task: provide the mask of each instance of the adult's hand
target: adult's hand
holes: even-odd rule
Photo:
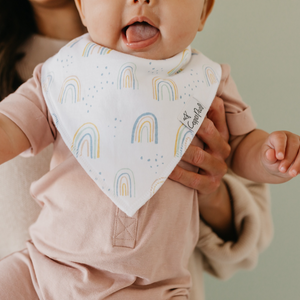
[[[230,147],[228,144],[229,133],[227,128],[223,100],[217,97],[214,100],[208,113],[200,128],[196,134],[196,138],[200,139],[205,144],[203,149],[192,144],[188,148],[182,158],[182,160],[194,166],[199,168],[199,172],[191,172],[177,165],[169,177],[169,178],[182,184],[198,191],[200,195],[209,195],[214,192],[220,187],[221,181],[227,171],[227,167],[225,160],[229,155],[230,151]]]

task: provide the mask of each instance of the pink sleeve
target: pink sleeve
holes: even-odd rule
[[[230,66],[225,64],[221,65],[222,69],[222,76],[220,84],[217,92],[217,96],[223,99],[225,107],[227,123],[229,131],[232,136],[238,136],[246,134],[255,129],[257,125],[252,115],[251,108],[243,102],[235,84],[235,83],[230,75]]]
[[[53,142],[56,137],[57,132],[55,128],[48,110],[42,93],[41,82],[41,73],[42,63],[34,69],[33,77],[18,88],[15,93],[11,94],[0,103],[0,112],[12,120],[24,133],[27,137],[31,145],[31,152],[34,156],[51,143]]]

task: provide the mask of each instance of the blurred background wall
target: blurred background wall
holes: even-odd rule
[[[300,83],[300,0],[279,1],[275,0],[254,0],[250,1],[232,0],[216,0],[216,4],[203,32],[199,33],[194,41],[193,46],[212,59],[220,63],[230,63],[232,70],[232,75],[245,102],[250,105],[259,127],[269,132],[280,129],[296,132],[300,135],[300,98],[299,93]],[[207,300],[269,300],[291,300],[300,299],[300,174],[299,177],[288,183],[271,187],[272,203],[272,208],[275,230],[275,236],[271,246],[261,255],[257,268],[252,271],[241,271],[228,281],[220,281],[208,275],[205,277],[206,293]]]

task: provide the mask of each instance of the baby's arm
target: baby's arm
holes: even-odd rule
[[[0,113],[0,164],[1,164],[13,158],[29,148],[30,148],[30,143],[23,131],[12,121],[4,115]]]
[[[300,145],[300,137],[297,135],[287,131],[277,131],[269,134],[261,130],[254,130],[243,138],[236,147],[232,158],[231,167],[235,173],[243,177],[257,182],[274,183],[282,183],[287,181],[296,176],[300,171],[300,155],[299,151]]]

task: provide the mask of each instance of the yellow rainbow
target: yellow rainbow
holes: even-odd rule
[[[77,37],[79,38],[76,38],[68,43],[66,46],[67,47],[71,48],[76,44],[83,38],[81,37]]]
[[[182,123],[178,130],[176,136],[174,151],[174,157],[182,157],[182,156],[188,147],[192,140],[194,136],[194,135],[193,131],[190,130],[184,125]]]
[[[131,89],[135,90],[139,88],[139,84],[136,75],[136,70],[137,68],[135,64],[133,63],[127,63],[123,64],[119,71],[118,77],[118,81],[117,83],[118,89]]]
[[[131,197],[129,198],[135,197],[135,181],[133,172],[129,169],[128,168],[124,168],[119,170],[115,176],[114,185],[114,191],[116,196],[118,196]]]
[[[131,143],[137,142],[140,143],[142,142],[143,132],[145,130],[147,130],[147,142],[153,142],[158,143],[158,124],[157,119],[155,115],[151,113],[144,113],[137,118],[134,124],[132,132]]]
[[[129,188],[130,190],[128,178],[126,176],[122,176],[120,179],[119,190],[119,194],[122,196],[129,196]]]
[[[166,180],[168,178],[164,177],[162,177],[160,178],[156,180],[155,180],[150,189],[150,193],[151,197],[156,193]]]
[[[181,60],[177,66],[170,71],[168,73],[169,76],[173,76],[172,75],[180,73],[183,69],[183,68],[187,62],[190,56],[190,51],[189,49],[185,49],[182,54]]]
[[[171,101],[178,100],[178,89],[176,83],[171,79],[163,79],[159,77],[154,77],[152,80],[153,95],[153,99],[154,99],[159,101],[164,99],[164,91],[166,91],[169,99]]]
[[[76,103],[80,101],[81,97],[81,86],[78,77],[74,76],[70,76],[66,78],[62,86],[59,97],[58,102],[62,103],[62,104],[67,102],[68,99],[71,99],[71,103]]]
[[[204,66],[203,69],[204,69],[206,84],[209,86],[213,85],[219,82],[219,81],[215,72],[212,68],[208,66]]]
[[[104,55],[109,54],[112,50],[108,48],[104,47],[101,46],[95,43],[91,42],[89,42],[85,47],[82,54],[83,57],[88,57],[93,54],[94,50],[98,48],[97,53],[101,55]]]
[[[100,157],[100,135],[98,129],[95,124],[88,122],[84,124],[76,131],[76,132],[73,138],[72,144],[71,146],[71,150],[75,157],[82,156],[83,154],[84,147],[86,146],[87,152],[86,151],[86,156],[92,158],[90,159],[95,159]]]
[[[43,87],[44,92],[48,93],[48,91],[53,81],[54,74],[52,73],[54,72],[51,72],[47,74],[46,78],[43,82],[42,85],[42,89]]]

